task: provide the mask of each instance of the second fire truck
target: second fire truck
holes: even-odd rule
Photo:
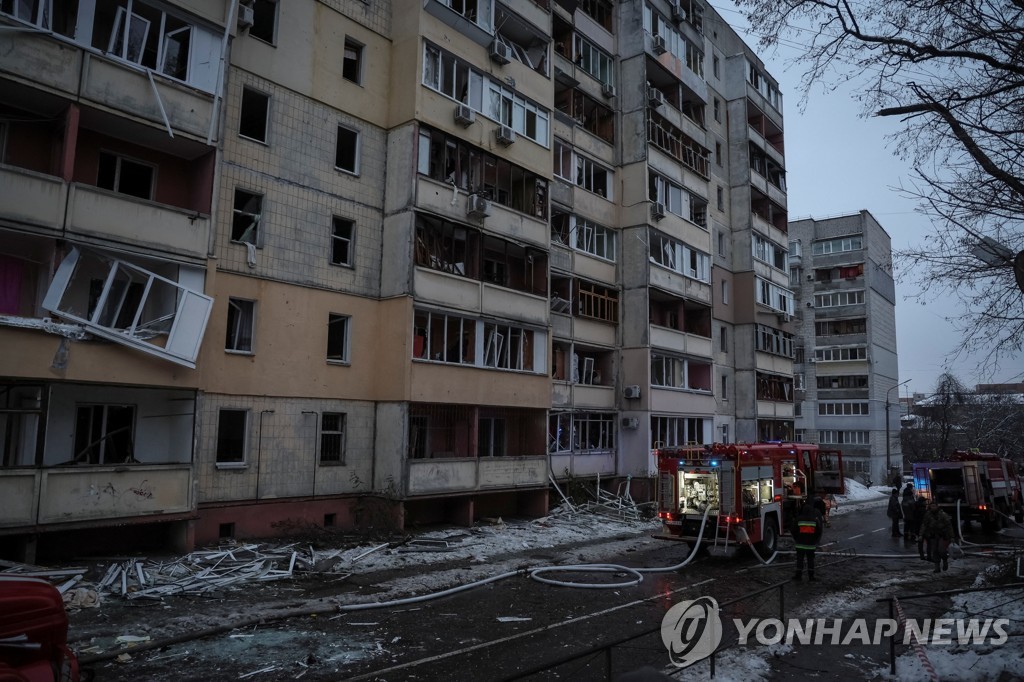
[[[718,547],[753,541],[761,553],[774,553],[779,538],[805,502],[812,498],[844,493],[841,452],[803,443],[768,442],[748,444],[720,444],[657,449],[656,453],[659,473],[658,508],[663,527],[657,538],[696,541],[706,512],[710,507],[701,542]]]

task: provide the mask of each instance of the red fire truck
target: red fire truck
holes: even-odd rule
[[[958,502],[960,518],[965,521],[978,520],[986,530],[994,530],[1006,525],[1006,517],[1013,515],[1018,523],[1024,521],[1024,501],[1022,497],[1022,485],[1015,463],[996,454],[961,450],[954,452],[948,460],[935,462],[918,462],[913,464],[913,475],[916,492],[927,499],[935,499],[952,518],[956,518]]]
[[[754,542],[762,554],[775,551],[779,534],[787,529],[790,521],[809,497],[844,493],[841,452],[803,443],[766,442],[750,444],[743,443],[664,448],[656,450],[659,472],[659,516],[663,523],[662,532],[654,537],[688,541],[696,541],[706,510],[710,508],[701,542],[720,547],[747,541]]]

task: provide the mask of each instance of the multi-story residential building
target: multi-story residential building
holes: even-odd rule
[[[801,410],[795,421],[799,439],[841,447],[848,476],[879,482],[889,480],[892,474],[887,467],[902,471],[902,451],[900,445],[900,408],[895,315],[895,299],[890,236],[867,210],[854,214],[818,220],[811,218],[793,221],[789,224],[791,285],[797,296],[797,322],[800,327],[795,369],[796,395]]]
[[[429,0],[415,4],[332,0],[194,2],[49,1],[0,4],[0,175],[0,215],[2,447],[0,541],[10,548],[118,525],[183,546],[315,526],[470,521],[482,515],[544,513],[551,479],[646,477],[655,446],[790,437],[793,427],[793,298],[786,275],[787,235],[781,96],[760,61],[716,13],[697,2]]]

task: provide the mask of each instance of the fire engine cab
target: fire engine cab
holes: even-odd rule
[[[806,501],[816,496],[844,493],[841,452],[803,443],[766,442],[750,444],[743,443],[664,448],[656,450],[659,475],[658,496],[659,516],[663,524],[662,531],[654,537],[694,542],[697,538],[707,510],[707,523],[702,538],[702,543],[728,547],[730,543],[754,542],[761,553],[775,552],[779,534],[784,531]]]

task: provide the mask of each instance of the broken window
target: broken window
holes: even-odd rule
[[[99,155],[97,181],[97,187],[148,200],[152,200],[153,184],[156,169],[153,165],[124,157],[113,153],[100,151]]]
[[[344,464],[344,439],[346,415],[342,413],[334,413],[324,412],[321,417],[321,441],[320,460],[321,464],[327,463],[336,464]]]
[[[228,313],[225,350],[246,353],[251,353],[253,349],[254,317],[255,305],[254,301],[230,298],[228,302]]]
[[[616,441],[616,426],[614,414],[583,412],[565,412],[551,415],[549,419],[548,434],[549,452],[567,454],[591,454],[606,453],[614,450]]]
[[[327,361],[340,362],[348,362],[349,356],[349,327],[350,317],[348,316],[330,313],[328,323],[327,356]]]
[[[118,464],[134,462],[134,445],[135,407],[131,405],[117,405],[97,404],[77,406],[72,463],[105,464]]]
[[[267,142],[267,134],[269,105],[270,99],[269,95],[247,88],[243,88],[242,95],[239,126],[239,135],[261,142]]]
[[[690,417],[651,416],[651,445],[652,449],[660,447],[683,447],[689,445],[700,445],[712,440],[713,420],[709,418]]]
[[[88,331],[103,338],[127,345],[178,364],[193,368],[213,303],[212,298],[139,266],[94,252],[82,251],[76,248],[67,255],[59,267],[43,302],[43,308],[60,317],[84,325]],[[93,279],[103,282],[98,291],[93,285]]]
[[[0,0],[0,12],[92,47],[113,57],[136,64],[210,92],[215,90],[221,38],[214,30],[191,24],[185,18],[138,0],[93,0],[87,3],[76,0]]]
[[[236,409],[220,409],[218,417],[218,424],[216,440],[216,463],[241,463],[245,461],[246,428],[247,424],[248,411]]]
[[[419,143],[419,172],[434,179],[472,194],[482,195],[497,203],[541,219],[547,218],[547,181],[540,176],[467,144],[458,138],[448,136],[441,132],[421,127]]]
[[[350,38],[346,38],[344,46],[344,53],[342,73],[342,78],[358,84],[361,83],[361,77],[363,46],[357,42]]]
[[[259,230],[262,213],[263,196],[236,188],[234,195],[234,202],[231,241],[251,244],[255,246],[262,246],[262,230]]]
[[[334,216],[332,224],[331,255],[331,263],[337,265],[352,265],[351,256],[351,251],[354,227],[355,222]]]
[[[248,31],[250,35],[263,41],[271,44],[275,43],[276,34],[277,12],[278,4],[276,0],[255,0],[253,7],[253,24]]]
[[[359,135],[358,131],[342,126],[338,126],[338,135],[336,153],[336,168],[352,173],[359,173]]]

